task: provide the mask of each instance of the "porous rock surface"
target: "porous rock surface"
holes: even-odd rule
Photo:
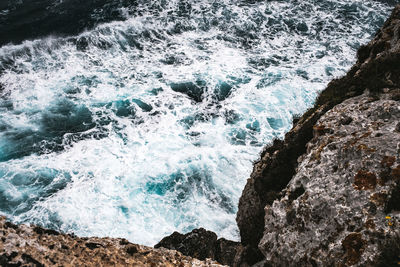
[[[284,140],[275,140],[273,144],[265,148],[255,165],[241,196],[236,220],[240,231],[242,245],[259,258],[247,257],[245,252],[241,260],[250,265],[263,259],[273,265],[318,264],[329,265],[335,255],[343,255],[347,260],[334,262],[349,265],[373,262],[378,256],[386,253],[380,244],[387,243],[399,243],[396,234],[380,233],[385,230],[397,231],[395,227],[384,228],[385,214],[394,215],[396,208],[391,214],[387,207],[398,205],[399,182],[396,177],[398,156],[395,152],[398,145],[397,139],[387,137],[389,129],[392,137],[398,137],[397,127],[399,119],[396,112],[399,105],[400,71],[400,6],[398,5],[372,41],[358,50],[357,62],[344,77],[330,82],[326,89],[321,92],[313,108],[306,112],[286,135]],[[356,221],[369,218],[363,210],[369,205],[376,206],[376,214],[372,221],[376,224],[376,229],[371,231],[380,238],[367,237]],[[299,204],[304,197],[306,207],[311,209],[313,216],[302,217],[305,228],[296,229],[294,225],[302,215],[298,214],[304,207]],[[392,168],[379,166],[384,156],[395,157]],[[324,218],[331,223],[329,230],[322,227],[323,219],[315,216],[321,211]],[[377,205],[370,198],[372,193],[377,193],[372,199],[382,197],[382,201],[393,203]],[[380,175],[384,168],[392,181],[384,184]],[[329,151],[334,145],[325,140],[325,134],[331,134],[337,148]],[[392,246],[392,261],[400,254],[399,246]],[[338,170],[326,169],[328,163],[320,165],[323,160],[327,160]],[[347,138],[362,139],[353,145],[346,144]],[[335,217],[345,229],[335,229]],[[373,181],[376,175],[376,185],[365,185],[364,180]],[[272,246],[272,231],[278,231],[276,238]],[[353,250],[358,252],[361,258],[351,256]],[[326,120],[332,120],[330,131]],[[324,137],[317,137],[315,131],[322,133]],[[341,132],[345,136],[339,137],[333,135]],[[383,239],[377,244],[371,244],[378,239]],[[305,176],[304,185],[299,182]],[[355,209],[355,205],[361,205],[360,209]],[[324,129],[321,119],[328,128]],[[349,227],[346,222],[356,225]],[[372,132],[381,129],[382,133]],[[305,256],[300,261],[299,255]],[[281,223],[285,223],[280,227],[276,226]],[[333,204],[337,200],[341,204]],[[300,250],[302,244],[306,246]],[[379,104],[383,110],[378,109]],[[335,181],[330,175],[335,176]]]
[[[259,246],[268,263],[277,266],[306,266],[317,265],[321,266],[348,265],[374,266],[387,258],[387,266],[397,264],[399,254],[389,255],[394,246],[400,247],[400,205],[399,201],[400,163],[400,132],[396,128],[400,120],[400,102],[396,99],[400,94],[400,89],[375,97],[370,97],[368,93],[347,100],[333,108],[320,118],[314,127],[314,137],[307,145],[307,152],[299,158],[299,164],[295,175],[284,191],[284,197],[265,207],[265,230]]]
[[[7,221],[5,217],[0,217],[0,266],[112,266],[164,266],[168,267],[199,266],[222,266],[217,263],[208,259],[204,261],[185,256],[179,252],[162,248],[156,249],[130,243],[126,239],[106,238],[80,238],[73,235],[62,234],[56,231],[35,226],[21,225],[16,225]]]

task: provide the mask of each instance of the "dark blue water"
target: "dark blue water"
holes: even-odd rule
[[[390,5],[375,1],[162,1],[138,1],[134,13],[126,13],[127,20],[102,24],[77,36],[61,38],[51,37],[0,47],[0,212],[17,222],[28,222],[82,235],[114,236],[125,237],[132,241],[151,245],[174,230],[185,232],[201,226],[230,239],[239,238],[234,216],[240,194],[263,145],[284,135],[292,126],[292,117],[303,112],[311,106],[317,94],[333,78],[344,74],[355,61],[356,48],[368,41],[390,13]]]

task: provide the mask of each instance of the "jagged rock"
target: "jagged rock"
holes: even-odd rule
[[[222,264],[233,266],[235,265],[235,257],[238,251],[240,251],[241,247],[240,243],[228,240],[222,238],[217,240],[217,236],[214,232],[208,231],[203,228],[198,228],[186,234],[181,234],[176,232],[162,239],[155,247],[156,248],[162,247],[179,251],[184,255],[190,256],[202,260],[209,258],[217,261]]]
[[[156,249],[130,243],[126,239],[108,238],[81,238],[71,235],[60,233],[56,231],[35,226],[17,225],[7,221],[5,217],[0,217],[0,266],[107,266],[168,266],[172,267],[181,266],[222,266],[208,258],[203,261],[182,255],[180,252],[163,248]]]
[[[377,265],[388,240],[395,240],[400,237],[400,209],[386,210],[391,198],[397,194],[400,181],[395,173],[400,166],[400,158],[396,149],[400,142],[400,134],[392,132],[400,118],[400,103],[391,99],[390,92],[372,100],[368,93],[346,100],[329,111],[318,120],[317,124],[335,131],[323,134],[314,133],[314,137],[307,145],[307,152],[299,158],[299,163],[295,175],[282,193],[282,198],[265,207],[265,221],[264,232],[259,247],[271,265],[291,266],[310,265],[332,266],[339,263],[345,266],[357,264],[363,266]],[[342,125],[340,113],[344,113],[355,119],[350,124]],[[398,264],[400,253],[399,249],[397,256],[386,260],[392,264]]]
[[[400,122],[396,125],[395,130],[396,132],[400,132]]]
[[[327,105],[324,105],[313,113],[309,118],[301,120],[286,136],[285,141],[275,140],[272,146],[268,147],[262,152],[260,160],[255,163],[251,177],[247,182],[245,188],[239,201],[239,208],[236,219],[240,230],[242,244],[248,247],[249,250],[255,251],[249,254],[249,259],[243,259],[251,265],[262,259],[262,255],[257,251],[258,244],[262,236],[264,227],[264,208],[266,204],[270,204],[280,196],[280,192],[288,183],[295,173],[295,168],[297,165],[297,158],[306,151],[305,144],[311,139],[313,131],[313,125],[320,115],[327,109]]]
[[[315,105],[298,120],[283,141],[275,140],[272,145],[265,148],[256,164],[240,199],[237,220],[242,240],[241,244],[219,238],[213,233],[200,228],[186,235],[176,233],[164,239],[156,247],[164,246],[180,250],[185,254],[201,258],[209,257],[231,266],[312,266],[363,265],[390,266],[399,262],[400,248],[399,218],[400,210],[400,144],[399,136],[400,66],[400,6],[397,6],[383,27],[369,44],[359,49],[357,62],[345,77],[331,82],[318,98]],[[202,262],[185,256],[178,252],[161,248],[154,249],[129,243],[123,239],[101,238],[81,238],[37,227],[13,225],[0,216],[0,265],[34,265],[38,266],[91,265],[176,266],[218,266],[209,259]],[[172,84],[171,89],[187,95],[196,102],[202,102],[206,86],[203,82]],[[1,39],[0,43],[27,38],[27,32],[14,31],[17,36],[6,35],[8,40]],[[84,51],[88,45],[86,39],[76,41],[77,48]],[[229,96],[231,88],[227,87],[221,91],[221,100]],[[23,25],[39,25],[34,21],[27,17]],[[35,32],[33,37],[48,34],[47,29],[43,28],[45,32]],[[151,107],[136,103],[145,111]],[[122,111],[121,116],[125,116],[128,112]],[[51,18],[42,18],[51,23]]]
[[[241,237],[241,245],[237,247],[233,266],[268,266],[327,265],[376,264],[389,267],[400,253],[398,244],[399,234],[392,226],[398,223],[395,215],[399,208],[399,194],[400,167],[390,165],[400,158],[400,143],[396,144],[398,136],[398,102],[400,98],[400,6],[396,6],[390,17],[372,41],[359,49],[357,62],[344,78],[332,81],[316,100],[316,104],[297,121],[291,131],[286,134],[284,140],[276,140],[261,153],[260,160],[256,162],[239,201],[239,209],[236,217]],[[175,234],[174,248],[181,246],[185,236]],[[323,160],[332,162],[320,165]],[[335,217],[339,217],[339,223],[335,222]],[[310,164],[306,169],[302,164]],[[302,210],[303,205],[307,207],[306,211]],[[396,156],[392,155],[397,148]],[[341,154],[335,156],[338,150]]]
[[[321,92],[313,108],[306,112],[294,126],[292,130],[286,134],[284,141],[276,141],[270,146],[266,147],[262,153],[259,161],[255,163],[252,174],[246,185],[239,202],[239,209],[237,215],[237,220],[243,245],[256,250],[263,235],[265,214],[264,207],[269,207],[275,200],[279,200],[286,196],[283,190],[296,174],[296,169],[298,165],[298,158],[307,152],[307,144],[313,137],[324,136],[328,134],[334,134],[338,130],[316,123],[322,116],[336,105],[346,100],[363,94],[367,89],[370,93],[370,101],[381,99],[380,95],[384,92],[389,93],[385,96],[394,101],[399,101],[400,75],[400,36],[399,32],[400,24],[400,6],[396,6],[390,17],[372,41],[359,49],[357,62],[345,77],[331,82],[325,90]],[[373,175],[360,171],[355,187],[364,188],[374,188]],[[345,127],[353,124],[358,118],[341,111],[336,116],[340,126],[334,127]],[[297,216],[295,211],[289,209],[286,223],[295,221]],[[390,120],[390,112],[383,112],[377,110],[381,120]],[[265,256],[270,255],[269,250],[265,245],[268,243],[264,241],[261,247]],[[323,147],[320,147],[321,151],[315,151],[315,158],[320,158]],[[396,124],[389,131],[395,132]],[[376,136],[384,133],[376,132]],[[304,189],[298,188],[298,193]],[[284,258],[283,256],[275,255],[279,258]],[[255,260],[252,258],[243,261]],[[343,114],[351,118],[344,117]]]
[[[215,250],[216,257],[213,259],[221,263],[230,266],[238,265],[237,264],[237,260],[235,257],[242,247],[239,242],[236,242],[222,238],[221,238],[217,240],[216,245],[216,252]]]
[[[201,102],[203,99],[203,95],[206,89],[206,85],[205,85],[204,81],[199,80],[195,83],[191,82],[173,83],[170,86],[173,91],[185,94],[195,101],[196,102]]]
[[[215,247],[217,239],[217,236],[214,232],[208,231],[203,228],[199,228],[194,230],[191,232],[184,235],[177,232],[175,232],[169,236],[162,239],[159,243],[155,245],[155,248],[162,247],[177,250],[181,252],[185,255],[191,255],[196,258],[201,259],[211,258],[215,258]]]

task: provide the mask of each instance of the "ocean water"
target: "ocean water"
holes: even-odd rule
[[[282,138],[291,127],[293,116],[302,113],[312,105],[318,93],[331,80],[344,74],[354,62],[357,48],[368,41],[389,15],[391,6],[381,1],[312,0],[264,1],[160,0],[150,1],[138,0],[134,15],[128,12],[124,21],[106,23],[75,36],[61,38],[51,37],[0,47],[0,212],[16,222],[31,223],[84,236],[103,236],[122,237],[141,244],[152,245],[174,231],[186,232],[201,226],[214,231],[221,237],[238,240],[239,236],[235,220],[238,199],[263,146],[275,138]]]

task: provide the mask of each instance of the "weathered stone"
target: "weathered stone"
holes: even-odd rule
[[[235,263],[235,258],[238,252],[241,248],[240,242],[236,242],[224,239],[225,238],[221,238],[217,240],[216,245],[216,250],[215,254],[216,256],[215,260],[220,263],[223,264],[230,266],[234,266],[236,262]]]
[[[395,162],[396,158],[393,156],[384,156],[381,162],[381,165],[384,167],[388,167],[388,168],[392,167]]]
[[[365,246],[365,242],[362,238],[362,235],[359,233],[351,233],[342,241],[342,245],[344,249],[346,254],[345,256],[345,260],[347,265],[353,265],[359,262]]]
[[[400,215],[395,212],[397,200],[397,186],[395,161],[399,160],[396,155],[397,145],[400,141],[400,135],[389,130],[400,120],[400,112],[392,112],[390,117],[384,116],[379,120],[380,115],[393,107],[400,106],[398,102],[388,99],[386,94],[381,94],[376,101],[368,103],[368,93],[360,96],[351,98],[336,106],[320,118],[316,123],[346,134],[343,135],[314,133],[314,138],[307,145],[307,152],[299,158],[299,164],[295,174],[283,192],[283,197],[266,206],[264,234],[259,247],[270,264],[279,265],[296,266],[302,264],[333,265],[339,263],[346,265],[375,265],[379,260],[385,242],[395,238],[400,231],[392,226],[400,221]],[[389,169],[391,178],[385,184],[378,184],[376,174]],[[351,124],[343,125],[340,121],[340,112],[344,112],[355,119]],[[320,152],[320,158],[317,162],[314,158],[315,152],[328,141],[336,146],[334,150],[324,147]],[[389,191],[396,201],[390,201],[387,194]],[[361,143],[372,149],[359,149]],[[386,216],[390,216],[392,225],[387,224]],[[371,111],[376,112],[374,117],[366,115]],[[375,131],[382,131],[382,135],[375,135]],[[339,166],[335,172],[334,166]]]
[[[222,264],[233,266],[235,265],[235,257],[238,251],[241,247],[240,243],[227,240],[223,238],[217,240],[217,235],[214,233],[203,228],[198,228],[186,234],[181,234],[176,232],[162,239],[159,243],[154,246],[158,248],[162,247],[179,251],[184,255],[190,256],[202,260],[209,258],[217,261]]]
[[[0,217],[0,266],[107,266],[167,266],[171,267],[182,266],[222,266],[209,259],[202,261],[185,256],[179,252],[162,248],[156,249],[130,243],[126,239],[106,238],[83,238],[75,237],[44,228],[24,225],[16,225],[6,221],[5,217]]]
[[[211,258],[231,266],[344,266],[348,265],[369,266],[391,266],[400,261],[400,231],[398,226],[400,218],[400,123],[400,6],[397,6],[388,20],[372,41],[359,49],[357,62],[345,77],[332,81],[316,100],[316,105],[295,121],[295,125],[282,141],[276,140],[262,151],[259,161],[255,163],[253,170],[240,199],[237,220],[241,236],[241,244],[219,238],[213,233],[200,228],[185,235],[174,233],[160,242],[157,247],[163,246],[179,250],[184,254],[200,258]],[[18,226],[0,219],[0,266],[18,265],[55,266],[59,265],[176,266],[218,266],[209,259],[202,262],[185,256],[178,252],[160,248],[154,249],[129,243],[126,239],[96,238],[81,238],[38,227]],[[171,89],[187,95],[196,102],[202,102],[207,87],[203,81],[192,83],[171,84]],[[80,50],[85,50],[90,43],[82,39],[74,42]],[[225,86],[222,91],[221,101],[230,95],[231,86]],[[137,101],[137,105],[145,111],[150,111],[151,107]],[[120,111],[122,117],[130,114],[123,107]]]
[[[346,115],[342,115],[344,116],[340,119],[340,123],[343,125],[347,125],[350,124],[353,120],[352,118]]]
[[[395,130],[396,132],[400,132],[400,122],[396,125]]]
[[[384,200],[376,197],[387,195],[397,199],[396,184],[400,176],[391,158],[387,158],[381,163],[383,157],[394,157],[400,162],[399,136],[396,129],[400,116],[398,91],[400,87],[400,36],[398,32],[400,25],[400,6],[396,6],[388,20],[370,43],[360,48],[357,62],[344,78],[332,81],[316,100],[316,104],[300,118],[286,135],[284,141],[276,141],[262,152],[259,161],[255,163],[253,171],[240,198],[237,219],[243,245],[250,246],[256,249],[258,245],[269,263],[273,265],[319,264],[326,265],[337,263],[331,257],[344,259],[345,255],[341,242],[350,232],[362,232],[367,218],[375,224],[377,231],[383,231],[385,211],[397,208],[391,197]],[[377,260],[382,250],[382,243],[393,239],[394,234],[380,235],[382,242],[367,235],[365,251],[360,258],[361,263],[366,261],[367,254],[370,261]],[[369,243],[377,241],[374,251]],[[369,200],[371,193],[376,195]]]
[[[359,170],[355,176],[354,179],[354,183],[353,185],[355,189],[360,190],[364,190],[375,189],[377,183],[377,179],[375,174],[364,170]]]
[[[211,258],[215,258],[215,249],[217,238],[216,234],[203,228],[199,228],[194,230],[191,232],[184,235],[177,232],[175,232],[169,236],[162,239],[159,243],[155,245],[155,248],[162,247],[173,249],[177,250],[181,252],[185,255],[191,255],[196,258],[201,259]]]

